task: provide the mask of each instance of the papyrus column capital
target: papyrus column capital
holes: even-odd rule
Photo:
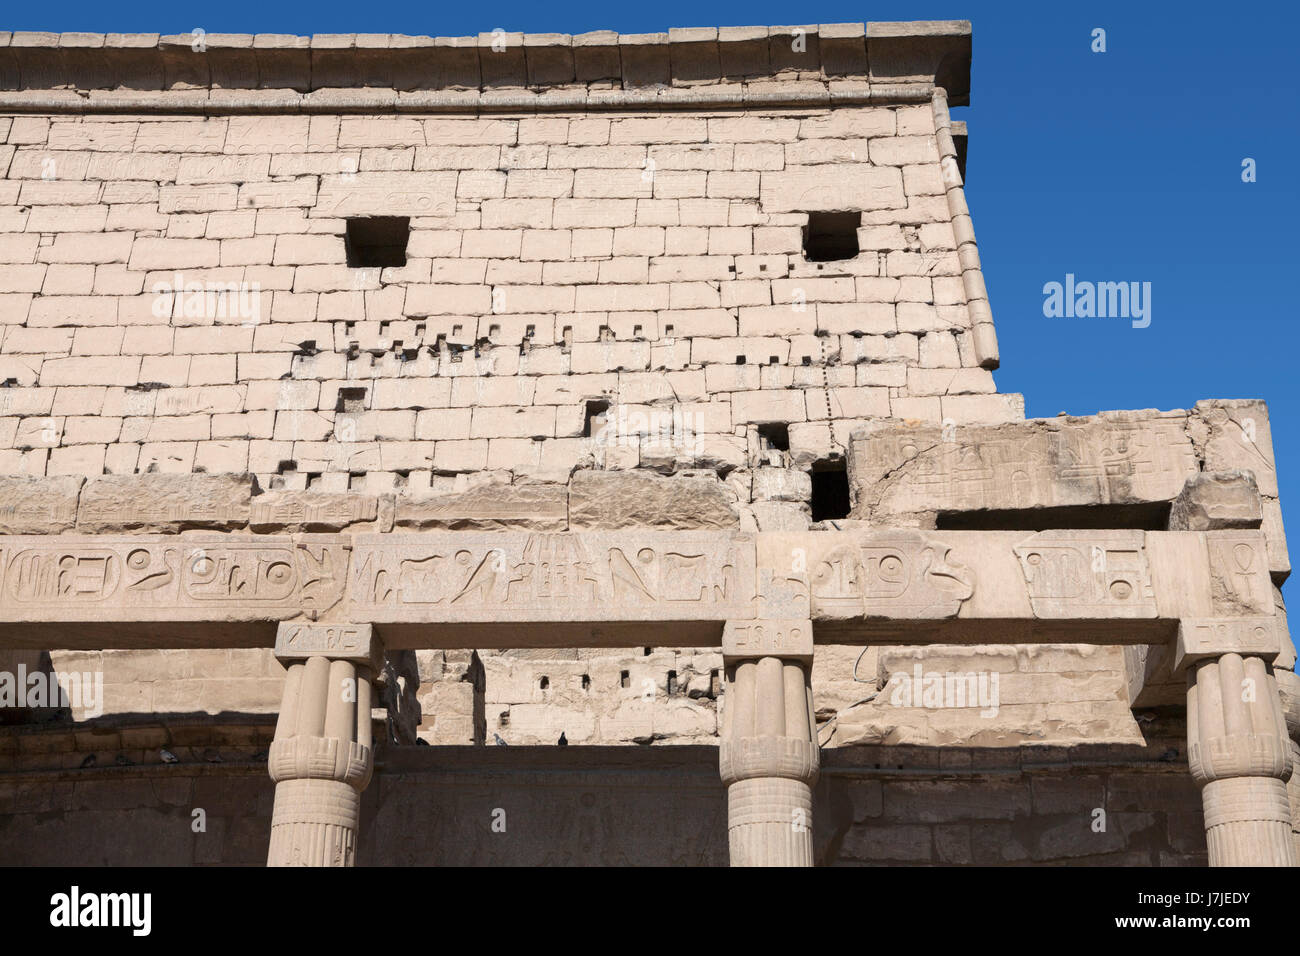
[[[382,648],[371,625],[329,624],[289,622],[278,625],[275,654],[288,669],[276,734],[268,755],[268,771],[277,784],[268,865],[346,866],[354,864],[361,795],[373,772],[373,745],[370,720],[373,680],[382,665]]]
[[[812,789],[819,773],[819,752],[816,741],[810,675],[812,651],[812,626],[809,620],[756,620],[726,623],[723,644],[726,678],[719,774],[728,788],[729,845],[732,865],[767,865],[812,866]]]
[[[1277,686],[1271,667],[1263,658],[1236,653],[1228,653],[1194,663],[1188,670],[1187,713],[1189,766],[1194,779],[1201,785],[1209,861],[1212,866],[1262,865],[1296,866],[1296,854],[1291,832],[1291,813],[1285,783],[1292,773],[1291,747]]]

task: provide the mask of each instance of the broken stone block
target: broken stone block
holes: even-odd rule
[[[249,521],[252,486],[251,476],[235,474],[146,474],[142,475],[106,475],[89,479],[82,491],[77,516],[77,531],[91,533],[134,532],[174,533],[189,529],[235,530],[245,527]]]
[[[812,496],[812,485],[811,476],[806,472],[792,469],[761,467],[754,470],[753,477],[753,496],[755,500],[795,502],[808,502]]]
[[[0,477],[0,534],[56,534],[70,529],[76,521],[79,493],[84,480],[81,476],[66,476],[43,478],[24,476],[6,475]]]
[[[667,478],[648,474],[589,471],[575,473],[570,486],[569,517],[573,530],[616,529],[632,527],[664,529],[735,528],[739,526],[739,515],[733,503],[734,496],[716,477],[692,476]]]
[[[1199,473],[1189,478],[1183,490],[1173,502],[1169,520],[1169,530],[1202,531],[1260,527],[1262,519],[1261,500],[1253,474],[1241,471],[1222,473]]]
[[[301,491],[272,491],[252,498],[250,526],[251,530],[263,533],[286,532],[324,532],[339,531],[355,523],[375,521],[378,515],[378,497],[353,493],[324,493]]]
[[[1184,428],[1186,413],[1132,412],[1081,418],[1032,419],[1024,422],[987,426],[915,426],[898,423],[874,424],[853,433],[848,464],[855,503],[854,516],[866,518],[923,512],[967,512],[1148,504],[1173,500],[1182,490],[1186,479],[1199,471],[1193,445]]]
[[[508,484],[483,484],[458,494],[423,497],[397,496],[395,524],[398,529],[417,530],[435,529],[488,531],[509,530],[561,531],[567,528],[568,495],[565,486],[557,484]]]

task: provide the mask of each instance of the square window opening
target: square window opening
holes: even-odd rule
[[[847,260],[856,257],[860,251],[857,231],[861,223],[861,212],[813,212],[808,214],[808,222],[803,231],[803,247],[805,259],[810,262],[822,262]]]
[[[406,250],[410,232],[410,217],[369,217],[347,219],[345,241],[347,267],[354,268],[402,267],[406,265]]]

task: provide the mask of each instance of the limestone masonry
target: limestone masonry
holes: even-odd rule
[[[1290,572],[1266,404],[1253,399],[1026,421],[1022,396],[997,392],[998,347],[964,188],[967,130],[948,111],[969,101],[970,24],[958,21],[466,37],[0,34],[0,826],[3,863],[650,863],[764,865],[863,863],[1295,864],[1300,834],[1300,690],[1280,587]],[[32,699],[19,675],[101,689],[96,697]]]

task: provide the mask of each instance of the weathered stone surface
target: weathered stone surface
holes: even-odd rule
[[[79,495],[84,479],[79,476],[65,476],[46,479],[24,476],[0,475],[0,534],[56,534],[71,529],[76,521]]]
[[[208,54],[194,58],[189,36],[0,33],[0,57],[17,77],[0,134],[0,474],[45,476],[0,481],[0,639],[26,648],[52,647],[55,672],[104,670],[106,713],[267,714],[282,704],[274,855],[279,862],[345,862],[354,856],[360,743],[340,725],[415,728],[415,651],[420,651],[421,736],[432,743],[712,743],[724,711],[746,726],[723,733],[736,861],[1009,862],[1049,859],[1204,862],[1204,817],[1219,860],[1236,812],[1279,815],[1276,785],[1208,780],[1203,813],[1163,782],[1187,776],[1164,760],[1186,691],[1174,665],[1214,668],[1276,634],[1275,672],[1295,662],[1278,586],[1289,572],[1267,407],[1250,399],[1025,423],[1022,398],[997,392],[998,341],[963,186],[965,131],[947,107],[967,100],[968,23],[676,29],[666,34],[506,35],[469,37],[207,35]],[[279,623],[346,672],[340,629],[359,626],[395,640],[371,708],[332,709],[318,670],[308,689],[290,687],[270,651]],[[1138,771],[1090,775],[1065,811],[1057,776],[1024,769],[1068,754],[1006,750],[997,788],[876,779],[881,765],[966,773],[991,758],[965,747],[1119,742]],[[63,772],[52,785],[14,784],[0,798],[20,810],[153,798],[153,784],[101,785],[72,749],[34,733],[0,739],[16,769]],[[758,618],[816,620],[813,677],[784,668],[728,674],[719,649]],[[807,708],[825,745],[917,743],[915,752],[854,745],[845,754],[872,773],[842,777],[820,836],[791,835],[817,749],[798,717]],[[997,710],[893,701],[914,669],[998,678]],[[263,857],[271,803],[264,785],[258,819],[233,813],[222,840],[198,841],[199,862]],[[543,847],[464,851],[479,860],[507,852],[549,862],[597,859],[587,835],[615,830],[603,797],[551,857]],[[848,456],[856,511],[809,529],[815,496],[808,475]],[[860,214],[857,256],[811,263],[815,212]],[[400,798],[376,819],[429,846],[464,844],[460,830],[411,833]],[[1077,839],[1078,820],[1103,801],[1116,812],[1106,836]],[[207,794],[171,778],[157,787],[172,806],[213,805]],[[217,767],[179,744],[194,728],[170,722],[153,746]],[[23,847],[77,832],[77,818],[48,816]],[[258,497],[185,476],[247,471]],[[405,266],[361,267],[369,230]],[[1216,757],[1245,751],[1225,732],[1196,745]],[[1163,707],[1158,725],[1135,723],[1128,701]],[[554,818],[544,796],[517,805]],[[120,728],[75,739],[87,751]],[[244,728],[265,749],[267,726]],[[526,818],[511,833],[544,832]]]
[[[178,532],[189,528],[234,529],[245,527],[249,520],[252,487],[249,475],[223,474],[196,474],[192,475],[151,474],[147,475],[108,475],[90,479],[82,490],[77,517],[77,530],[86,533],[109,533],[123,531],[156,532]]]
[[[1193,425],[1196,439],[1204,442],[1206,470],[1217,472],[1244,470],[1253,473],[1261,494],[1272,499],[1278,497],[1277,478],[1268,409],[1264,402],[1251,400],[1208,400],[1196,403]]]
[[[400,496],[396,499],[396,528],[412,530],[438,529],[476,531],[510,530],[563,531],[568,527],[568,491],[563,485],[544,484],[503,485],[494,483],[479,486],[459,494],[424,497]]]
[[[1203,472],[1189,478],[1183,490],[1172,504],[1169,522],[1169,530],[1188,530],[1199,531],[1241,528],[1260,528],[1262,521],[1261,499],[1253,474],[1246,472],[1212,473]]]
[[[739,526],[739,517],[733,505],[734,495],[714,477],[665,477],[627,472],[576,472],[571,483],[569,506],[570,523],[573,530],[620,529],[638,527],[665,529],[731,529]]]
[[[850,448],[849,469],[855,500],[854,515],[865,518],[931,511],[952,512],[1035,509],[1073,506],[1124,505],[1171,501],[1182,491],[1186,479],[1198,470],[1194,448],[1184,429],[1185,414],[1114,413],[1105,417],[1040,419],[994,426],[921,426],[894,423],[871,426],[856,432]]]
[[[722,642],[722,652],[725,661],[729,662],[736,659],[772,656],[811,663],[813,655],[813,634],[811,620],[785,620],[758,619],[750,621],[728,621],[724,627]]]
[[[328,493],[289,491],[272,491],[253,497],[251,504],[250,530],[262,533],[325,532],[342,530],[353,524],[376,521],[378,514],[378,497],[354,493]]]
[[[1209,658],[1216,658],[1228,653],[1256,656],[1270,662],[1276,659],[1281,649],[1277,619],[1271,617],[1215,620],[1187,619],[1180,621],[1173,662],[1175,672],[1182,671],[1195,662]]]
[[[382,644],[370,624],[295,622],[283,622],[278,625],[274,651],[276,658],[283,663],[308,660],[312,657],[323,657],[333,660],[344,660],[368,667],[372,676],[376,675],[382,670],[383,654]]]
[[[456,623],[491,622],[718,621],[755,615],[755,546],[752,535],[639,530],[620,532],[384,535],[358,535],[353,539],[349,613],[356,619],[395,625],[440,621]],[[416,646],[462,646],[454,636],[428,633],[418,636]],[[511,637],[514,647],[532,644],[522,633]],[[386,642],[396,628],[384,628]]]

